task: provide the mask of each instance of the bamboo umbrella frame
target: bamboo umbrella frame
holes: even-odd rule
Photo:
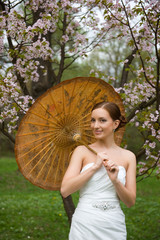
[[[92,77],[80,77],[68,80],[67,80],[51,88],[38,98],[28,111],[22,120],[16,135],[15,152],[16,160],[20,170],[26,179],[36,186],[49,190],[60,190],[61,182],[70,161],[70,155],[77,145],[83,144],[96,154],[88,145],[95,141],[94,137],[90,128],[90,120],[91,110],[96,103],[104,101],[114,102],[119,106],[122,114],[125,115],[123,103],[118,93],[113,88],[113,87],[101,79]],[[118,145],[121,143],[124,132],[124,127],[115,132],[115,140]]]

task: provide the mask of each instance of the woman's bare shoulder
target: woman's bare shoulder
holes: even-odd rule
[[[79,151],[88,151],[87,147],[83,145],[80,145],[78,146],[73,150],[76,151],[78,152]]]
[[[127,164],[131,165],[129,164],[133,165],[136,165],[136,158],[135,154],[131,151],[123,148],[121,148],[122,155],[124,159],[127,163]]]
[[[131,151],[127,149],[122,148],[120,147],[122,153],[126,156],[127,156],[135,158],[135,154]]]
[[[77,154],[82,156],[86,156],[86,155],[88,152],[89,151],[87,147],[83,145],[80,145],[76,147],[73,152],[74,156],[76,154],[77,156]]]

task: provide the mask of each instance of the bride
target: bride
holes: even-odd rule
[[[119,107],[115,103],[107,102],[101,102],[94,106],[91,113],[91,127],[96,140],[93,144],[89,145],[92,149],[96,151],[97,155],[93,153],[84,146],[78,146],[73,152],[70,163],[62,181],[61,189],[61,193],[64,198],[80,189],[80,195],[78,204],[74,214],[73,215],[69,236],[69,240],[126,240],[127,237],[125,221],[125,217],[120,205],[120,200],[124,202],[127,207],[130,207],[135,204],[136,196],[136,159],[134,154],[130,151],[122,148],[115,144],[114,133],[116,131],[126,123],[125,118],[121,114]]]

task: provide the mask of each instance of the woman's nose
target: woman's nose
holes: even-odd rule
[[[97,121],[95,121],[94,126],[94,128],[98,128],[99,126],[99,122]]]

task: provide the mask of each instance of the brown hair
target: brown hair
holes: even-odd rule
[[[127,122],[124,116],[121,115],[121,113],[120,109],[118,105],[112,102],[100,102],[96,104],[95,104],[93,108],[92,107],[92,111],[99,108],[106,109],[104,110],[108,111],[113,121],[118,120],[120,121],[120,123],[117,129],[121,127],[125,126],[125,125]]]

